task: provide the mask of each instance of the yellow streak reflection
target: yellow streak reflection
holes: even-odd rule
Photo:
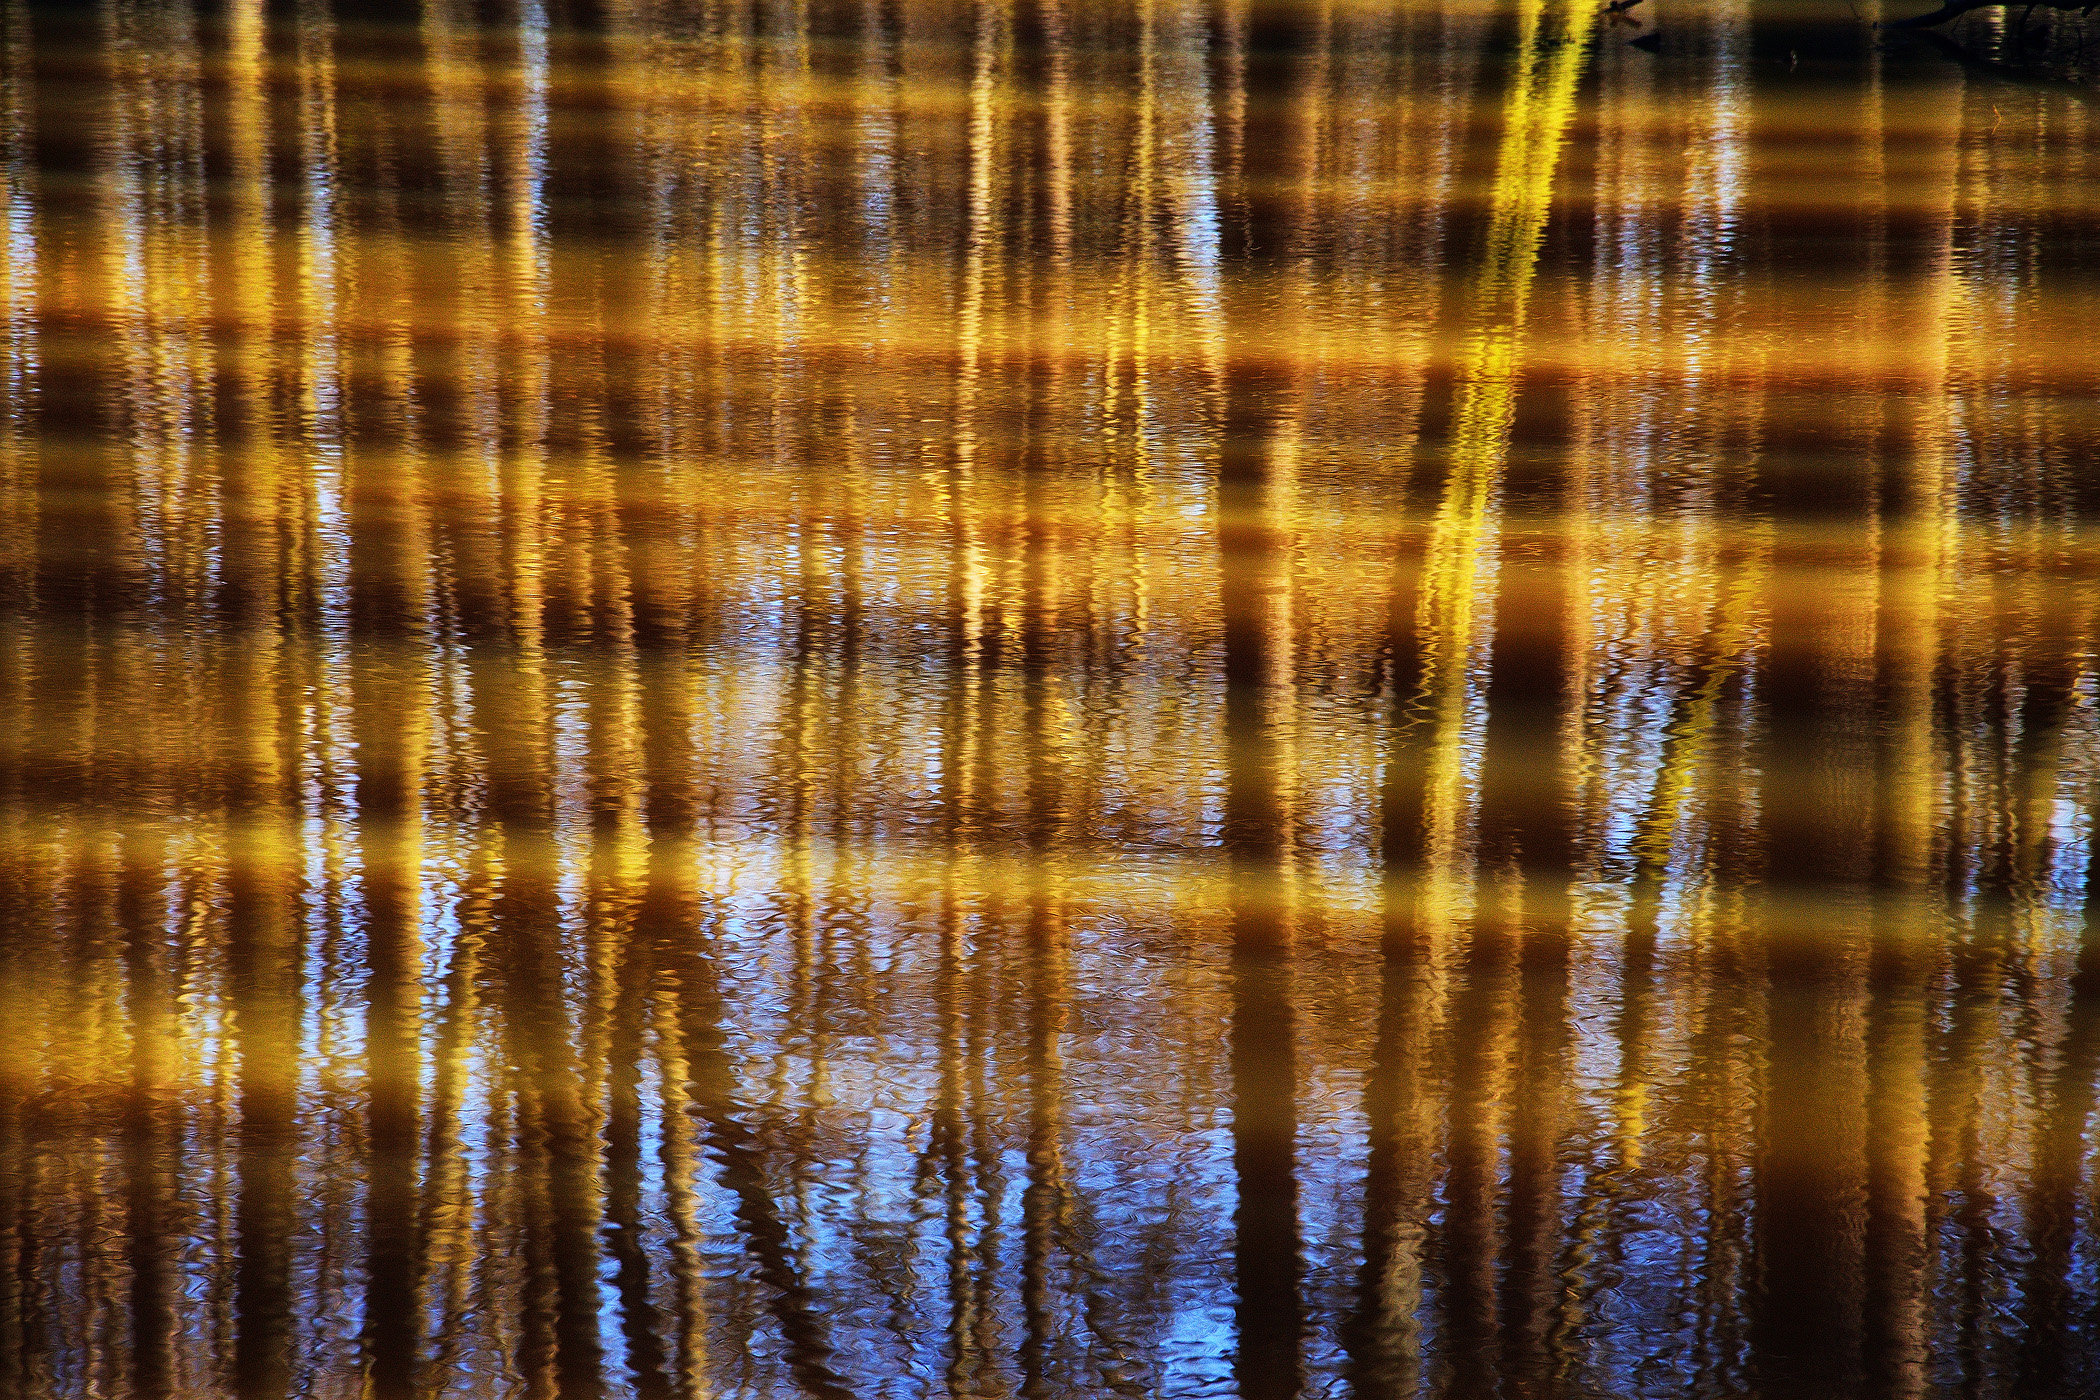
[[[1485,720],[1480,669],[1491,644],[1500,483],[1508,454],[1524,324],[1540,241],[1552,201],[1554,178],[1587,54],[1587,28],[1602,8],[1596,0],[1549,6],[1548,0],[1519,0],[1517,62],[1505,101],[1483,262],[1468,303],[1473,320],[1459,364],[1449,474],[1423,562],[1417,625],[1428,655],[1419,703],[1434,731],[1426,777],[1423,918],[1429,928],[1444,929],[1471,911],[1467,826]]]

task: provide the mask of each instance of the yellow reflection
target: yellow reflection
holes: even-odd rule
[[[906,1374],[961,1394],[1088,1395],[1231,1387],[1241,1252],[1297,1288],[1267,1359],[1314,1391],[1639,1389],[1630,1336],[1713,1392],[1784,1388],[1750,1367],[1789,1306],[1759,1270],[1833,1221],[1821,1294],[1884,1390],[1922,1395],[1939,1354],[1995,1360],[2016,1323],[2028,1377],[2067,1374],[2092,1172],[2081,1147],[2100,1041],[2075,980],[2089,912],[2099,695],[2084,286],[2062,233],[2089,214],[2085,116],[2046,93],[2013,104],[2014,142],[1957,73],[1763,64],[1736,0],[1693,6],[1682,47],[1628,52],[1589,4],[1042,0],[424,5],[410,24],[241,0],[224,10],[110,0],[74,29],[16,6],[0,31],[0,1066],[0,1392],[870,1393]],[[1568,792],[1569,869],[1512,874],[1477,853],[1484,780],[1512,772],[1508,803]],[[1551,624],[1549,725],[1489,713],[1488,659]],[[1806,824],[1859,863],[1806,887],[1772,852]],[[1818,186],[1800,152],[1842,139],[1853,182]],[[1240,1191],[1266,1205],[1267,1251],[1242,1250]],[[1440,476],[1418,465],[1450,381]],[[1949,1277],[2003,1310],[1936,1307]],[[1568,924],[1524,917],[1565,877]],[[1235,999],[1254,944],[1277,972]]]
[[[1468,915],[1472,898],[1467,826],[1484,735],[1483,676],[1479,673],[1492,642],[1495,568],[1500,536],[1499,498],[1520,368],[1520,349],[1540,241],[1552,201],[1555,175],[1588,50],[1585,31],[1602,7],[1587,2],[1549,6],[1546,0],[1519,0],[1517,56],[1504,103],[1483,258],[1467,300],[1469,319],[1458,368],[1448,475],[1422,563],[1417,625],[1428,656],[1418,704],[1434,736],[1426,774],[1423,919],[1435,929]]]

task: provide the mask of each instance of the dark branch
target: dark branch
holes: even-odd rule
[[[1878,27],[1886,29],[1908,29],[1934,27],[1974,10],[2005,4],[2009,0],[1946,0],[1939,9],[1926,14],[1903,20],[1883,22]],[[2036,0],[2026,8],[2030,9],[2038,7],[2081,11],[2091,8],[2093,0]]]

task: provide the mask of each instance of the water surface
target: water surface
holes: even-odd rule
[[[2100,953],[2091,844],[2100,777],[2100,124],[2079,92],[2003,82],[1809,4],[1649,0],[1659,54],[1588,0],[436,0],[6,3],[0,47],[0,1396],[53,1397],[2077,1396],[2100,1388]]]

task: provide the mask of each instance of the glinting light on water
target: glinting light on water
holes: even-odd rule
[[[0,1400],[1426,1397],[2064,1400],[2100,1392],[2100,952],[2092,833],[2100,789],[2100,133],[2077,10],[1978,8],[1902,30],[1921,0],[309,0],[0,1]]]

